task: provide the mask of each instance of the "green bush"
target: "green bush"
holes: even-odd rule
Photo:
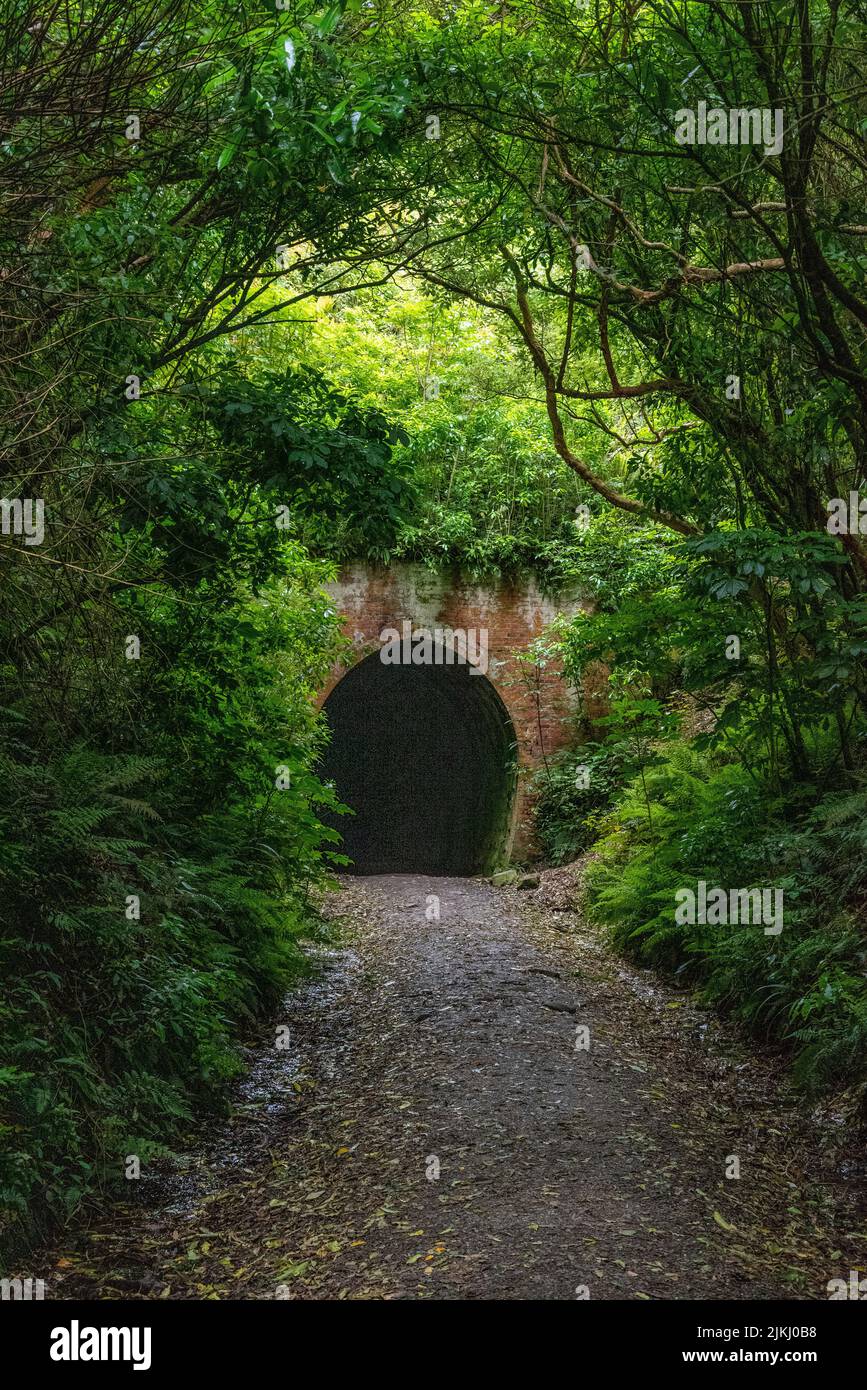
[[[540,846],[546,859],[556,865],[566,863],[588,848],[598,835],[603,814],[609,807],[622,782],[622,761],[617,751],[600,744],[586,743],[556,757],[536,777],[533,789],[537,796],[535,807],[535,827]]]
[[[610,927],[614,943],[644,962],[670,971],[697,986],[702,999],[728,1012],[765,1039],[787,1042],[794,1050],[796,1076],[809,1090],[862,1077],[867,1067],[867,940],[860,910],[867,878],[866,791],[826,793],[812,811],[798,810],[793,797],[770,796],[739,763],[713,761],[679,740],[639,779],[632,781],[607,820],[587,877],[592,915]],[[760,925],[678,924],[675,920],[676,891],[701,881],[723,887],[776,887],[784,892],[785,924],[779,936],[767,936]]]
[[[147,672],[135,728],[122,733],[154,752],[104,751],[112,736],[98,726],[91,741],[27,727],[25,699],[6,709],[0,747],[0,875],[3,885],[0,973],[5,982],[0,1014],[0,1242],[11,1251],[73,1212],[88,1194],[122,1178],[127,1154],[146,1159],[169,1150],[197,1107],[224,1107],[225,1084],[239,1069],[238,1036],[253,1017],[271,1008],[304,962],[297,938],[315,922],[309,892],[326,874],[337,836],[318,822],[317,805],[336,803],[311,772],[322,740],[309,695],[335,652],[336,619],[307,562],[297,562],[294,583],[284,581],[254,600],[239,590],[233,606],[197,610],[194,640],[180,606],[148,600],[135,615]],[[277,768],[289,784],[277,790]]]

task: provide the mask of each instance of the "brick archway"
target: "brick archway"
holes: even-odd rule
[[[383,569],[357,562],[346,567],[328,590],[344,620],[344,629],[353,647],[351,660],[334,668],[317,701],[321,707],[350,669],[381,648],[391,632],[401,633],[407,623],[414,632],[484,633],[486,675],[494,687],[514,727],[518,778],[510,822],[503,835],[501,862],[505,862],[513,851],[518,858],[533,854],[532,810],[527,788],[532,774],[555,752],[574,740],[576,699],[555,663],[527,678],[518,659],[559,615],[570,615],[590,605],[575,594],[546,595],[529,579],[518,585],[476,581],[456,570],[432,571],[421,565],[399,564]],[[585,694],[585,704],[592,718],[593,702]],[[470,646],[470,659],[477,655]]]

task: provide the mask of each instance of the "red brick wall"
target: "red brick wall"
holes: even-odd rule
[[[519,770],[510,846],[505,847],[504,858],[511,849],[518,858],[533,855],[532,810],[528,790],[529,777],[545,757],[575,739],[575,699],[555,663],[538,673],[538,686],[521,679],[516,653],[523,652],[561,614],[571,614],[588,605],[575,595],[543,596],[532,581],[517,587],[501,584],[481,584],[453,570],[434,573],[422,566],[399,564],[383,570],[358,563],[347,567],[329,590],[345,620],[345,631],[352,644],[356,661],[382,646],[381,633],[388,628],[399,630],[406,619],[416,628],[445,628],[487,631],[487,672],[511,717],[517,741]],[[337,666],[318,698],[321,705],[350,666]],[[586,692],[591,717],[599,702]]]

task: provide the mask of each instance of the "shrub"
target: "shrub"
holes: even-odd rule
[[[555,864],[566,863],[588,848],[599,833],[602,815],[609,807],[622,782],[622,761],[618,753],[601,744],[586,743],[551,760],[549,767],[537,774],[533,790],[537,794],[535,826],[538,839],[546,859]]]
[[[652,820],[650,824],[644,786],[634,779],[607,818],[587,880],[593,916],[610,927],[614,943],[638,958],[695,983],[702,999],[727,1011],[764,1039],[787,1042],[794,1050],[796,1078],[810,1090],[863,1076],[867,1065],[867,951],[862,912],[867,876],[865,857],[867,795],[864,791],[827,793],[811,811],[798,811],[793,797],[771,796],[738,763],[712,763],[679,740],[666,748],[664,757],[647,771],[645,780]],[[784,891],[785,925],[780,936],[767,936],[759,925],[678,924],[675,920],[675,892],[700,880],[723,887],[771,886]]]

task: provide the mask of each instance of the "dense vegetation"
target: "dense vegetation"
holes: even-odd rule
[[[803,0],[738,6],[658,0],[520,0],[506,7],[340,3],[84,2],[71,11],[5,0],[0,152],[0,319],[3,497],[44,500],[45,538],[37,545],[5,526],[0,542],[2,997],[0,1028],[0,1233],[12,1239],[74,1209],[92,1185],[121,1176],[125,1157],[168,1146],[196,1103],[218,1104],[243,1020],[268,1008],[300,961],[297,944],[337,846],[316,815],[332,795],[313,774],[321,736],[310,699],[338,652],[337,624],[320,584],[343,557],[412,558],[583,586],[597,607],[557,635],[569,678],[602,661],[612,674],[611,717],[545,781],[539,833],[558,859],[596,845],[590,900],[620,945],[683,975],[764,1034],[793,1041],[805,1083],[862,1076],[867,1050],[864,845],[867,558],[860,534],[828,534],[828,504],[862,485],[867,435],[864,16],[859,0]],[[672,909],[676,888],[698,882],[785,888],[786,930],[677,926]],[[699,104],[783,111],[783,144],[678,144],[674,111]]]
[[[275,261],[275,243],[312,225],[327,242],[327,196],[315,192],[335,141],[308,112],[341,101],[347,82],[316,23],[305,32],[318,58],[301,93],[289,74],[281,22],[251,6],[85,5],[75,21],[17,1],[4,6],[2,313],[3,496],[44,501],[44,541],[33,546],[11,530],[1,539],[3,718],[0,729],[3,1000],[0,1010],[0,1232],[9,1240],[74,1209],[90,1186],[123,1176],[127,1154],[144,1158],[169,1144],[197,1101],[216,1104],[237,1063],[238,1028],[273,1002],[301,960],[296,937],[311,926],[310,894],[325,874],[336,837],[318,823],[317,806],[334,798],[312,773],[321,739],[310,701],[338,652],[338,621],[321,587],[329,572],[298,538],[340,512],[352,541],[381,545],[391,535],[404,485],[390,465],[390,425],[344,397],[321,372],[282,373],[246,352],[244,336],[263,318],[284,320],[319,287],[290,292]],[[268,155],[258,160],[238,152],[268,127]]]

